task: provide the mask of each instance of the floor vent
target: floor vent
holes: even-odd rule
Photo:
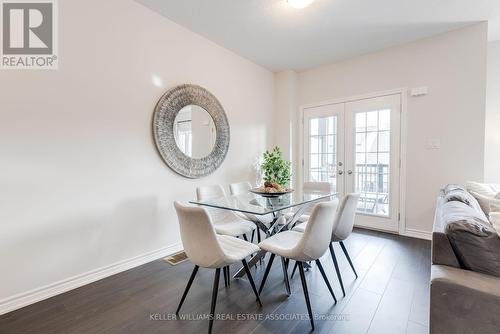
[[[183,251],[172,255],[165,258],[163,260],[172,265],[176,265],[186,261],[188,258],[185,252]]]

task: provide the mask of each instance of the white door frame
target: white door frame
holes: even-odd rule
[[[407,102],[408,88],[400,88],[391,90],[370,93],[347,97],[326,100],[315,103],[304,104],[299,106],[299,115],[300,119],[298,132],[299,136],[299,156],[301,160],[298,164],[298,178],[297,187],[301,190],[304,178],[304,130],[304,110],[308,108],[320,107],[325,105],[351,102],[389,95],[400,94],[401,98],[400,139],[400,164],[399,183],[400,187],[399,192],[399,216],[398,231],[400,235],[406,235],[406,229],[406,162],[407,140]],[[393,233],[395,231],[387,231]]]

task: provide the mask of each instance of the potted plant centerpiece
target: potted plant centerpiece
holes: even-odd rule
[[[273,150],[264,152],[261,167],[263,174],[264,185],[251,191],[265,196],[278,196],[294,191],[288,188],[291,177],[291,163],[283,159],[280,148],[276,146]]]

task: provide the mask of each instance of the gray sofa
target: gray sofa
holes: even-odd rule
[[[438,199],[432,237],[432,268],[431,273],[430,334],[459,334],[464,333],[487,334],[500,334],[500,277],[476,271],[464,269],[463,255],[457,252],[457,247],[450,235],[450,220],[463,220],[463,212],[457,213],[453,210],[460,210],[463,203],[449,205],[450,198],[446,198],[446,194],[443,190]],[[476,252],[474,242],[469,242],[467,238],[465,247],[476,259],[481,258],[483,250]],[[468,205],[476,210],[480,210],[474,205]],[[480,211],[478,215],[485,215]]]

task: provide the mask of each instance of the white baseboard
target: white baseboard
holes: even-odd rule
[[[432,239],[432,232],[425,231],[414,229],[409,229],[407,228],[402,235],[409,237],[417,238],[421,239],[430,240]]]
[[[4,314],[23,307],[54,296],[85,285],[113,275],[130,269],[172,254],[182,250],[182,243],[177,243],[172,245],[128,259],[78,275],[35,289],[0,300],[0,315]]]

